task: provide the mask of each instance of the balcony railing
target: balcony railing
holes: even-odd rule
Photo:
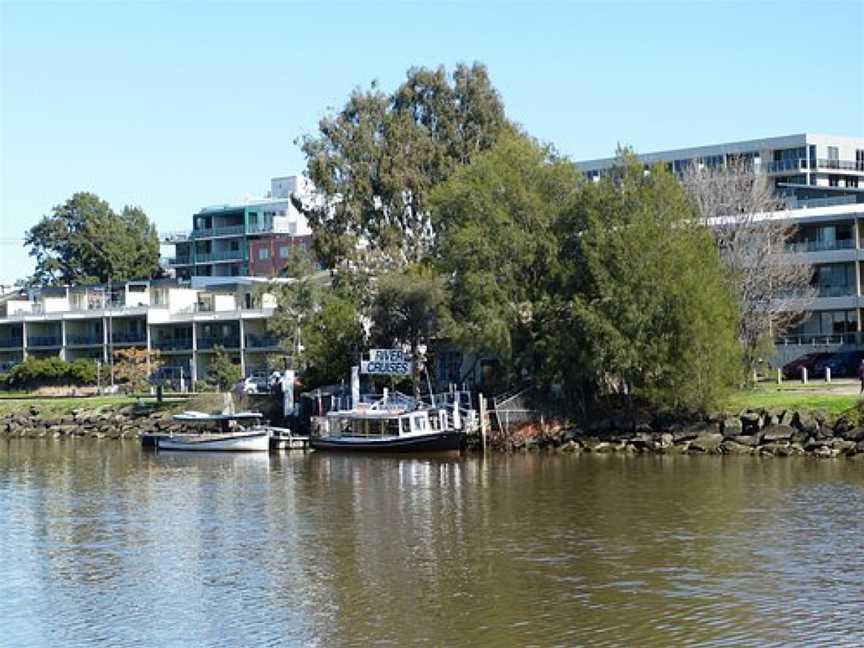
[[[28,336],[27,341],[27,347],[57,347],[61,346],[61,338],[58,336]]]
[[[836,239],[838,240],[826,241],[815,240],[805,241],[791,242],[786,245],[786,252],[806,252],[829,251],[836,250],[853,249],[855,246],[853,239]]]
[[[864,162],[858,162],[849,160],[829,159],[820,158],[817,162],[818,167],[836,170],[847,170],[864,172]]]
[[[192,230],[191,237],[196,239],[205,238],[210,238],[226,236],[239,236],[245,234],[245,225],[242,224],[238,225]]]
[[[255,349],[262,348],[273,348],[278,346],[278,341],[274,336],[266,335],[248,334],[246,337],[246,347]]]
[[[198,349],[205,350],[220,346],[226,349],[238,349],[240,346],[240,342],[239,335],[235,336],[223,337],[210,337],[198,338],[197,343]]]
[[[153,348],[165,351],[171,351],[192,350],[192,338],[177,338],[175,339],[159,339],[152,342]]]
[[[243,261],[247,259],[247,253],[243,250],[232,250],[227,251],[197,254],[195,258],[197,263],[215,262],[224,261]]]
[[[23,345],[23,338],[0,338],[0,348],[21,348]]]
[[[857,344],[861,342],[860,333],[852,333],[825,335],[788,335],[779,337],[775,339],[776,346],[839,346],[845,344]]]
[[[93,345],[102,344],[104,340],[103,335],[73,335],[67,334],[66,341],[68,345]]]
[[[819,208],[842,205],[853,204],[857,202],[856,196],[852,195],[846,196],[839,196],[827,198],[797,198],[793,196],[786,197],[784,201],[788,209],[807,208]]]
[[[146,335],[142,332],[112,332],[111,340],[113,344],[146,344]]]
[[[856,296],[856,286],[843,286],[839,285],[837,286],[823,286],[817,287],[817,297],[837,297]]]
[[[770,161],[764,164],[765,170],[769,173],[783,172],[805,170],[808,168],[808,159],[787,159],[789,160]]]

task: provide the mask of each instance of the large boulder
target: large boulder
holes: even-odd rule
[[[723,435],[718,432],[703,432],[690,442],[690,450],[707,453],[716,453],[723,441]]]
[[[743,432],[743,426],[741,420],[737,417],[728,417],[722,421],[722,434],[726,437],[733,437],[741,435]]]
[[[795,429],[788,425],[774,424],[775,425],[770,425],[763,430],[762,439],[762,443],[771,443],[779,441],[789,441],[795,433]]]
[[[839,433],[835,427],[835,435],[839,436],[846,440],[857,442],[864,441],[864,427],[858,427],[854,428],[848,428]]]
[[[815,434],[819,432],[819,423],[815,416],[808,412],[798,411],[793,415],[791,425],[799,430],[808,434]]]

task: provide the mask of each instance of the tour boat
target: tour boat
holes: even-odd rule
[[[385,394],[383,398],[371,403],[361,403],[349,410],[341,410],[328,413],[323,423],[324,433],[310,438],[311,448],[316,450],[374,452],[431,452],[458,451],[463,447],[465,435],[457,405],[451,411],[445,408],[428,407],[406,397],[390,398]]]

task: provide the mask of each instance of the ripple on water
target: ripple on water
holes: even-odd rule
[[[620,646],[861,645],[864,641],[858,616],[864,607],[864,567],[860,561],[862,470],[850,463],[787,459],[671,457],[508,457],[455,459],[347,457],[321,455],[260,457],[153,455],[130,444],[82,444],[18,441],[0,445],[0,600],[4,601],[3,641],[9,645],[214,646],[259,645],[569,645]]]

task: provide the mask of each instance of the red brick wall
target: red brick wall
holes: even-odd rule
[[[277,276],[289,260],[291,248],[299,246],[311,254],[312,241],[310,236],[293,236],[276,234],[268,237],[263,237],[249,240],[249,275],[270,277]],[[269,250],[268,258],[263,260],[259,258],[259,251],[262,247]],[[289,257],[282,257],[279,250],[283,247],[289,248]]]

